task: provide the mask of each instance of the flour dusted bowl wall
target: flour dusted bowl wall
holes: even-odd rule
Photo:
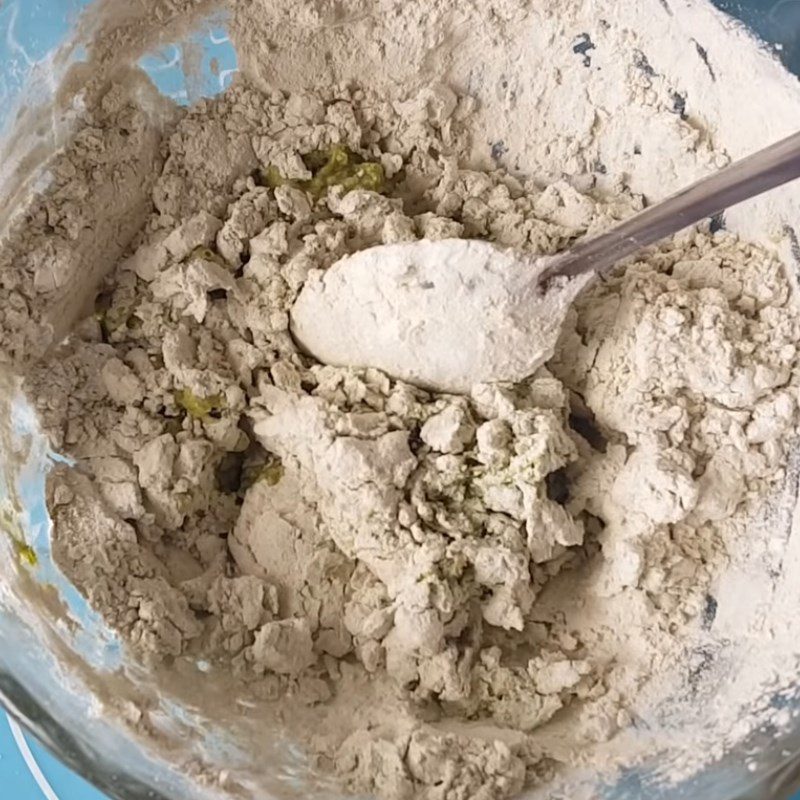
[[[582,188],[626,185],[653,202],[691,180],[800,128],[800,91],[795,80],[745,32],[706,3],[657,0],[556,4],[508,0],[474,8],[442,1],[398,7],[383,1],[338,5],[259,0],[266,14],[283,16],[292,44],[278,51],[254,49],[239,53],[240,64],[269,83],[292,89],[372,75],[389,96],[441,81],[477,99],[472,161],[486,167],[495,159],[512,171],[546,182],[566,178]],[[152,675],[126,662],[116,642],[69,587],[49,560],[41,478],[50,457],[28,413],[15,400],[15,385],[6,365],[3,392],[4,535],[0,540],[8,565],[0,576],[0,687],[5,703],[53,748],[111,794],[122,798],[221,795],[232,785],[253,797],[312,796],[325,788],[307,782],[303,758],[281,734],[275,720],[241,718],[227,709],[223,690],[204,684],[205,703],[195,701],[203,676],[193,675],[190,691],[180,675]],[[72,64],[73,88],[140,61],[179,103],[222,88],[172,70],[171,60],[201,40],[218,41],[227,19],[208,16],[203,3],[161,4],[152,19],[121,2],[97,2],[92,17],[78,19],[84,2],[62,0],[32,10],[13,3],[2,10],[8,45],[2,144],[3,223],[12,217],[28,181],[47,180],[35,170],[68,135],[75,110],[73,97],[55,89]],[[729,798],[785,795],[800,737],[792,733],[791,713],[785,738],[776,744],[772,727],[750,734],[717,764],[697,777],[689,770],[680,788],[657,786],[666,761],[682,762],[682,726],[708,727],[710,739],[727,737],[737,697],[769,707],[776,694],[789,710],[796,704],[791,686],[745,686],[720,665],[711,664],[696,694],[674,697],[675,717],[652,719],[675,730],[659,759],[599,785],[590,772],[571,778],[595,796],[611,798],[664,797]],[[770,586],[767,595],[753,591],[727,613],[725,598],[736,593],[736,586],[722,587],[717,637],[736,639],[737,629],[799,603],[800,543],[792,525],[798,471],[793,461],[782,497],[775,498],[772,515],[752,536],[765,546],[731,556],[743,574],[783,570],[775,581],[752,580],[749,586]],[[103,242],[56,287],[42,285],[42,311],[21,341],[35,350],[64,334],[116,253]],[[725,214],[725,226],[778,250],[795,271],[799,189],[791,186]],[[797,630],[789,626],[762,641],[757,636],[727,652],[732,664],[760,656],[784,675],[796,658]],[[728,719],[702,718],[704,692],[717,691],[724,676],[731,710]],[[116,51],[83,51],[99,30],[121,25]],[[137,730],[137,705],[155,709],[158,730]],[[94,275],[85,297],[73,290],[89,269]],[[89,57],[91,70],[73,66]],[[164,110],[151,101],[154,120]],[[424,33],[409,39],[409,25]],[[553,795],[544,787],[530,796]]]

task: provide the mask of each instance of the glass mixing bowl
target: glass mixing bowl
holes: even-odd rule
[[[224,797],[231,786],[241,797],[335,797],[322,781],[307,782],[305,759],[274,723],[232,710],[208,716],[209,703],[196,703],[200,691],[214,694],[198,674],[189,681],[166,677],[157,686],[149,672],[127,661],[115,637],[60,574],[49,556],[48,519],[44,501],[44,476],[57,456],[49,451],[11,376],[2,372],[0,402],[2,472],[0,522],[5,534],[0,539],[0,699],[7,710],[59,757],[110,796],[122,800],[175,800]],[[54,95],[59,79],[70,64],[83,58],[91,29],[79,24],[80,13],[92,0],[6,0],[0,3],[0,190],[2,214],[9,217],[17,191],[63,140],[69,127],[69,117],[42,116],[35,141],[14,137],[21,120]],[[783,800],[800,786],[800,691],[783,686],[779,693],[759,700],[786,708],[794,729],[777,738],[770,726],[753,733],[704,772],[676,786],[658,786],[656,762],[623,772],[612,784],[597,782],[591,796],[611,800],[691,798],[695,800]],[[164,40],[137,58],[163,93],[183,104],[224,89],[236,68],[236,56],[225,34],[225,18],[209,16],[181,41]],[[791,24],[798,3],[720,2],[723,7],[761,29],[763,36],[778,45],[773,54],[800,71],[795,39],[800,24]],[[780,503],[787,511],[779,521],[791,537],[800,458],[794,457]],[[187,84],[181,61],[186,42],[202,47],[202,74]],[[148,738],[140,737],[138,709],[144,705],[150,710]],[[241,743],[257,740],[257,756]],[[695,9],[704,4],[686,2],[686,8]]]

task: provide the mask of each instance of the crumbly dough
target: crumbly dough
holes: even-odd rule
[[[700,624],[709,580],[725,561],[724,523],[763,497],[785,468],[785,441],[797,423],[799,317],[780,263],[770,254],[723,231],[689,231],[585,289],[572,309],[552,359],[530,376],[472,384],[460,395],[428,391],[372,368],[350,369],[319,364],[299,350],[290,332],[290,312],[306,281],[344,256],[374,245],[446,237],[484,238],[532,255],[549,254],[638,210],[642,200],[621,188],[611,194],[580,192],[564,181],[542,188],[499,169],[476,171],[462,163],[473,102],[439,85],[396,107],[359,87],[309,94],[262,93],[242,81],[219,98],[190,108],[165,141],[151,181],[152,213],[103,287],[95,308],[49,356],[28,368],[24,385],[55,448],[77,461],[52,472],[48,488],[55,559],[137,655],[157,663],[180,657],[238,677],[266,702],[292,697],[315,709],[320,722],[307,745],[354,792],[374,792],[391,799],[507,798],[559,768],[591,759],[591,748],[628,727],[647,677],[678,659],[682,644]],[[319,199],[291,184],[271,187],[263,177],[270,167],[296,182],[310,177],[302,155],[342,144],[385,167],[388,193],[334,188]],[[22,256],[29,242],[54,240],[44,213],[8,238],[0,255],[9,268],[36,274],[36,252]],[[58,170],[46,201],[70,219],[70,181]],[[12,353],[35,320],[8,313],[3,326]],[[364,713],[326,717],[328,705],[355,709],[364,695],[374,701]],[[96,132],[101,140],[120,123],[113,117]]]

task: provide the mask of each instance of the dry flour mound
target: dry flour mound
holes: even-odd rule
[[[289,331],[290,311],[309,274],[372,245],[444,238],[482,238],[535,255],[555,253],[637,211],[642,200],[627,190],[579,191],[565,181],[542,188],[499,168],[479,172],[466,166],[473,101],[442,86],[423,88],[399,104],[351,84],[312,94],[257,90],[242,80],[220,97],[191,107],[153,150],[118,86],[99,96],[82,132],[58,162],[53,185],[3,243],[0,260],[18,292],[2,305],[4,350],[20,362],[33,360],[24,343],[44,320],[24,301],[30,280],[47,294],[66,284],[71,254],[88,227],[79,200],[91,185],[75,175],[76,164],[100,180],[106,148],[134,147],[132,176],[145,152],[144,200],[124,217],[138,232],[116,267],[68,338],[25,372],[25,387],[55,448],[77,461],[51,473],[48,489],[55,556],[63,570],[140,657],[161,664],[184,658],[236,679],[261,701],[301,703],[319,720],[306,746],[354,792],[374,792],[388,798],[501,798],[553,778],[563,768],[599,761],[603,744],[648,714],[644,702],[668,695],[677,666],[708,619],[710,581],[726,564],[730,535],[783,477],[786,441],[797,425],[799,322],[782,265],[764,250],[707,227],[681,235],[585,290],[574,306],[552,361],[522,382],[476,384],[460,395],[428,392],[373,369],[349,370],[318,364],[299,351]],[[94,296],[93,276],[76,288]]]

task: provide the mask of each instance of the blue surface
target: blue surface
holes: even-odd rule
[[[56,4],[43,0],[25,0],[21,2],[6,2],[0,0],[0,54],[0,102],[6,103],[10,98],[14,97],[28,75],[32,65],[44,59],[66,36],[71,21],[90,0],[68,0]]]
[[[0,797],[4,800],[105,800],[104,796],[57,761],[31,737],[26,735],[6,715],[0,715]]]

